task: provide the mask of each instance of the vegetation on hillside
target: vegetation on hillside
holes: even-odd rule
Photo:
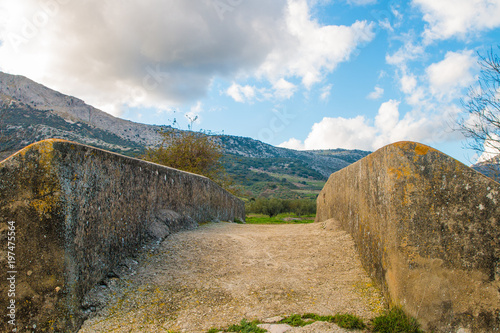
[[[312,215],[316,214],[316,203],[314,200],[306,199],[300,199],[290,200],[275,198],[259,198],[247,202],[245,206],[247,214],[252,213],[268,215],[270,217],[276,216],[281,213],[293,213],[299,216],[308,215]]]
[[[49,138],[57,138],[80,142],[111,151],[133,156],[144,151],[142,146],[134,142],[126,140],[110,132],[104,131],[83,122],[70,122],[59,116],[50,112],[43,110],[38,110],[19,102],[11,105],[4,105],[0,104],[0,152],[13,153],[32,143]],[[124,147],[128,150],[119,149]]]
[[[267,216],[269,215],[251,213],[246,215],[245,223],[248,224],[304,224],[313,223],[315,220],[315,214],[305,215],[299,216],[293,213],[284,213],[278,214],[272,217]]]
[[[241,188],[241,196],[248,198],[255,198],[262,197],[266,198],[297,199],[304,198],[315,199],[326,182],[326,178],[319,173],[310,168],[301,161],[297,159],[287,158],[263,158],[247,157],[231,155],[225,155],[222,159],[225,168],[228,174],[230,174],[235,184]]]

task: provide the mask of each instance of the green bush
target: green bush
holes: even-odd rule
[[[359,318],[353,315],[347,314],[337,314],[334,316],[322,316],[315,314],[309,313],[301,316],[297,314],[292,315],[281,320],[280,323],[288,324],[294,327],[302,327],[317,321],[329,322],[337,324],[339,327],[349,329],[362,329],[367,328],[363,321]],[[303,319],[311,319],[311,321],[306,321]]]
[[[400,307],[396,307],[389,310],[384,314],[372,320],[372,332],[391,333],[424,333],[420,330],[420,326],[416,320],[406,315]]]
[[[290,316],[285,318],[278,323],[287,324],[294,327],[302,327],[308,324],[308,322],[304,321],[301,316],[297,314],[294,314]]]
[[[272,217],[278,214],[285,213],[294,213],[299,216],[308,215],[314,215],[316,212],[316,204],[315,200],[301,199],[291,200],[272,198],[256,198],[258,199],[249,201],[246,205],[246,212],[249,213],[263,214]]]
[[[339,327],[349,329],[362,329],[366,328],[366,326],[363,321],[359,318],[353,315],[347,314],[338,314],[333,317],[333,318],[332,322],[336,323]]]
[[[263,333],[267,332],[267,331],[258,327],[258,323],[257,321],[249,322],[245,319],[243,319],[240,323],[239,325],[232,325],[225,330],[225,331],[230,332],[251,333]]]

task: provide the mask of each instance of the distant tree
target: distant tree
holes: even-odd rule
[[[283,200],[281,200],[276,198],[272,198],[267,201],[267,202],[264,207],[262,213],[269,216],[270,217],[272,217],[284,212],[286,210],[284,205]]]
[[[262,197],[249,201],[246,205],[246,209],[247,213],[254,213],[267,215],[271,217],[275,216],[281,213],[294,213],[299,216],[306,215],[312,215],[316,213],[316,203],[314,200],[304,199],[288,200],[284,199],[272,198],[263,198]]]
[[[484,56],[479,54],[479,63],[481,70],[476,85],[470,87],[466,99],[462,101],[464,112],[458,122],[459,128],[464,135],[469,139],[468,142],[469,147],[480,153],[486,152],[492,155],[500,154],[500,56],[496,54],[492,48]]]
[[[189,172],[206,176],[226,188],[230,185],[230,179],[225,170],[220,159],[223,155],[223,151],[219,144],[210,136],[197,132],[175,130],[173,129],[168,129],[161,132],[162,140],[161,144],[157,147],[148,149],[142,157],[145,160]]]

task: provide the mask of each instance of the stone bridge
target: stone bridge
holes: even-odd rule
[[[166,312],[178,318],[195,318],[201,332],[209,317],[217,324],[224,313],[231,318],[251,314],[258,317],[303,309],[319,312],[347,310],[357,312],[369,319],[380,301],[361,265],[392,305],[398,305],[421,322],[425,329],[437,332],[491,332],[500,328],[500,185],[440,152],[418,143],[400,142],[385,147],[331,176],[318,198],[317,222],[329,221],[307,226],[273,226],[209,225],[196,232],[178,233],[162,242],[155,257],[145,253],[145,263],[138,263],[137,274],[121,281],[123,288],[116,291],[114,307],[102,311],[114,311],[127,300],[144,304],[138,313],[133,302],[123,313],[115,314],[114,320],[132,318],[143,325],[141,317],[160,319],[168,326]],[[67,141],[48,140],[31,145],[0,164],[0,215],[1,265],[10,269],[0,271],[1,287],[0,307],[9,314],[10,300],[16,299],[15,319],[21,331],[77,331],[85,317],[84,297],[100,282],[113,280],[115,266],[152,240],[160,241],[179,230],[195,228],[199,222],[244,220],[244,203],[206,178]],[[101,326],[104,322],[90,322],[86,330]],[[184,308],[185,300],[192,304],[194,312]],[[0,330],[6,331],[12,328],[6,320]],[[10,296],[11,285],[15,287],[15,298]],[[111,320],[105,325],[122,325]],[[13,277],[16,283],[4,282]]]

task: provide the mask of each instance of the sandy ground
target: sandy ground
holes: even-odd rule
[[[137,259],[106,281],[106,285],[99,286],[89,302],[98,308],[83,325],[80,333],[103,332],[204,332],[213,327],[224,327],[238,323],[244,318],[254,320],[297,313],[301,314],[310,312],[325,315],[348,313],[357,315],[367,320],[379,314],[383,307],[383,299],[362,267],[351,237],[339,228],[333,220],[322,223],[283,225],[248,225],[224,223],[211,223],[190,231],[184,231],[170,236],[155,248],[144,250]]]

